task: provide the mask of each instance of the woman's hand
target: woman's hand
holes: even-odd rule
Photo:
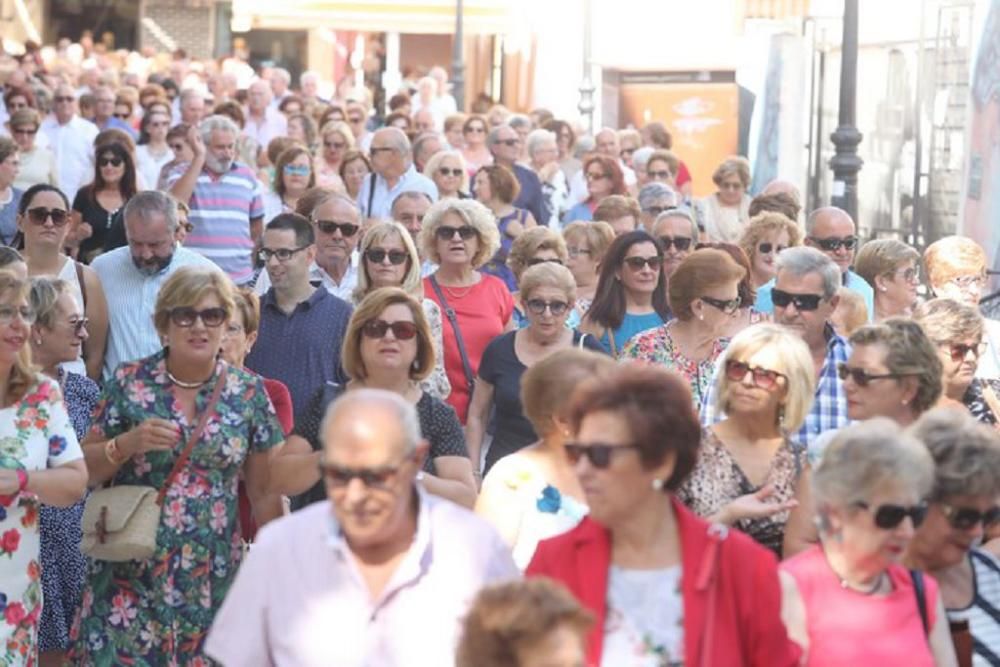
[[[749,519],[762,519],[784,511],[790,510],[798,506],[798,501],[793,499],[783,502],[776,502],[767,500],[776,492],[773,485],[768,484],[756,492],[739,497],[727,504],[714,518],[721,523],[731,525],[740,520]]]
[[[90,224],[82,221],[77,227],[74,237],[77,243],[92,236],[93,230]]]
[[[117,438],[117,443],[120,450],[129,457],[149,451],[164,450],[171,450],[180,439],[180,428],[174,423],[160,418],[151,418],[144,421],[138,426]]]

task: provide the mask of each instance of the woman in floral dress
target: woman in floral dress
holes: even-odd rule
[[[56,382],[32,371],[27,343],[34,314],[27,302],[28,285],[8,272],[0,271],[0,426],[0,616],[0,666],[37,665],[37,635],[42,606],[40,572],[39,503],[67,507],[80,499],[86,491],[87,471]]]
[[[192,455],[165,494],[155,554],[148,560],[123,562],[92,561],[81,607],[71,632],[73,664],[150,666],[210,664],[201,652],[202,642],[238,568],[241,552],[236,485],[242,471],[252,507],[266,497],[267,470],[273,449],[283,441],[282,431],[264,389],[263,380],[217,359],[226,323],[235,309],[232,284],[216,269],[187,267],[176,272],[161,288],[153,318],[166,348],[150,357],[121,365],[105,387],[84,450],[92,481],[161,487],[206,407],[221,373],[224,377],[222,394]]]

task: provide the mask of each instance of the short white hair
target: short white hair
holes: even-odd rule
[[[526,140],[528,156],[533,157],[535,152],[540,149],[542,145],[548,143],[557,144],[557,137],[555,133],[549,130],[539,128],[531,131],[528,135]]]
[[[238,127],[233,120],[226,116],[217,114],[208,117],[202,121],[199,127],[199,131],[202,139],[207,145],[210,141],[211,135],[214,131],[224,131],[232,133],[235,137],[239,137],[240,131]]]

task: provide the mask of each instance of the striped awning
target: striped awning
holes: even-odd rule
[[[233,0],[233,24],[244,29],[300,30],[314,28],[367,32],[398,32],[412,34],[449,34],[455,31],[456,0],[378,0],[356,1],[318,0]],[[513,31],[515,13],[511,8],[520,3],[510,0],[463,0],[463,26],[467,34],[504,34]]]

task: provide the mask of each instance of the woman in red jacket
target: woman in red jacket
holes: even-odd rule
[[[781,594],[774,555],[741,533],[705,523],[683,507],[672,495],[695,464],[701,431],[688,388],[678,376],[659,368],[626,363],[599,381],[585,385],[574,398],[570,424],[575,441],[565,445],[585,493],[591,513],[575,529],[539,544],[526,575],[551,577],[565,584],[598,620],[588,636],[587,661],[588,667],[648,664],[729,667],[756,666],[787,667],[798,664],[800,649],[790,641],[780,617]]]

